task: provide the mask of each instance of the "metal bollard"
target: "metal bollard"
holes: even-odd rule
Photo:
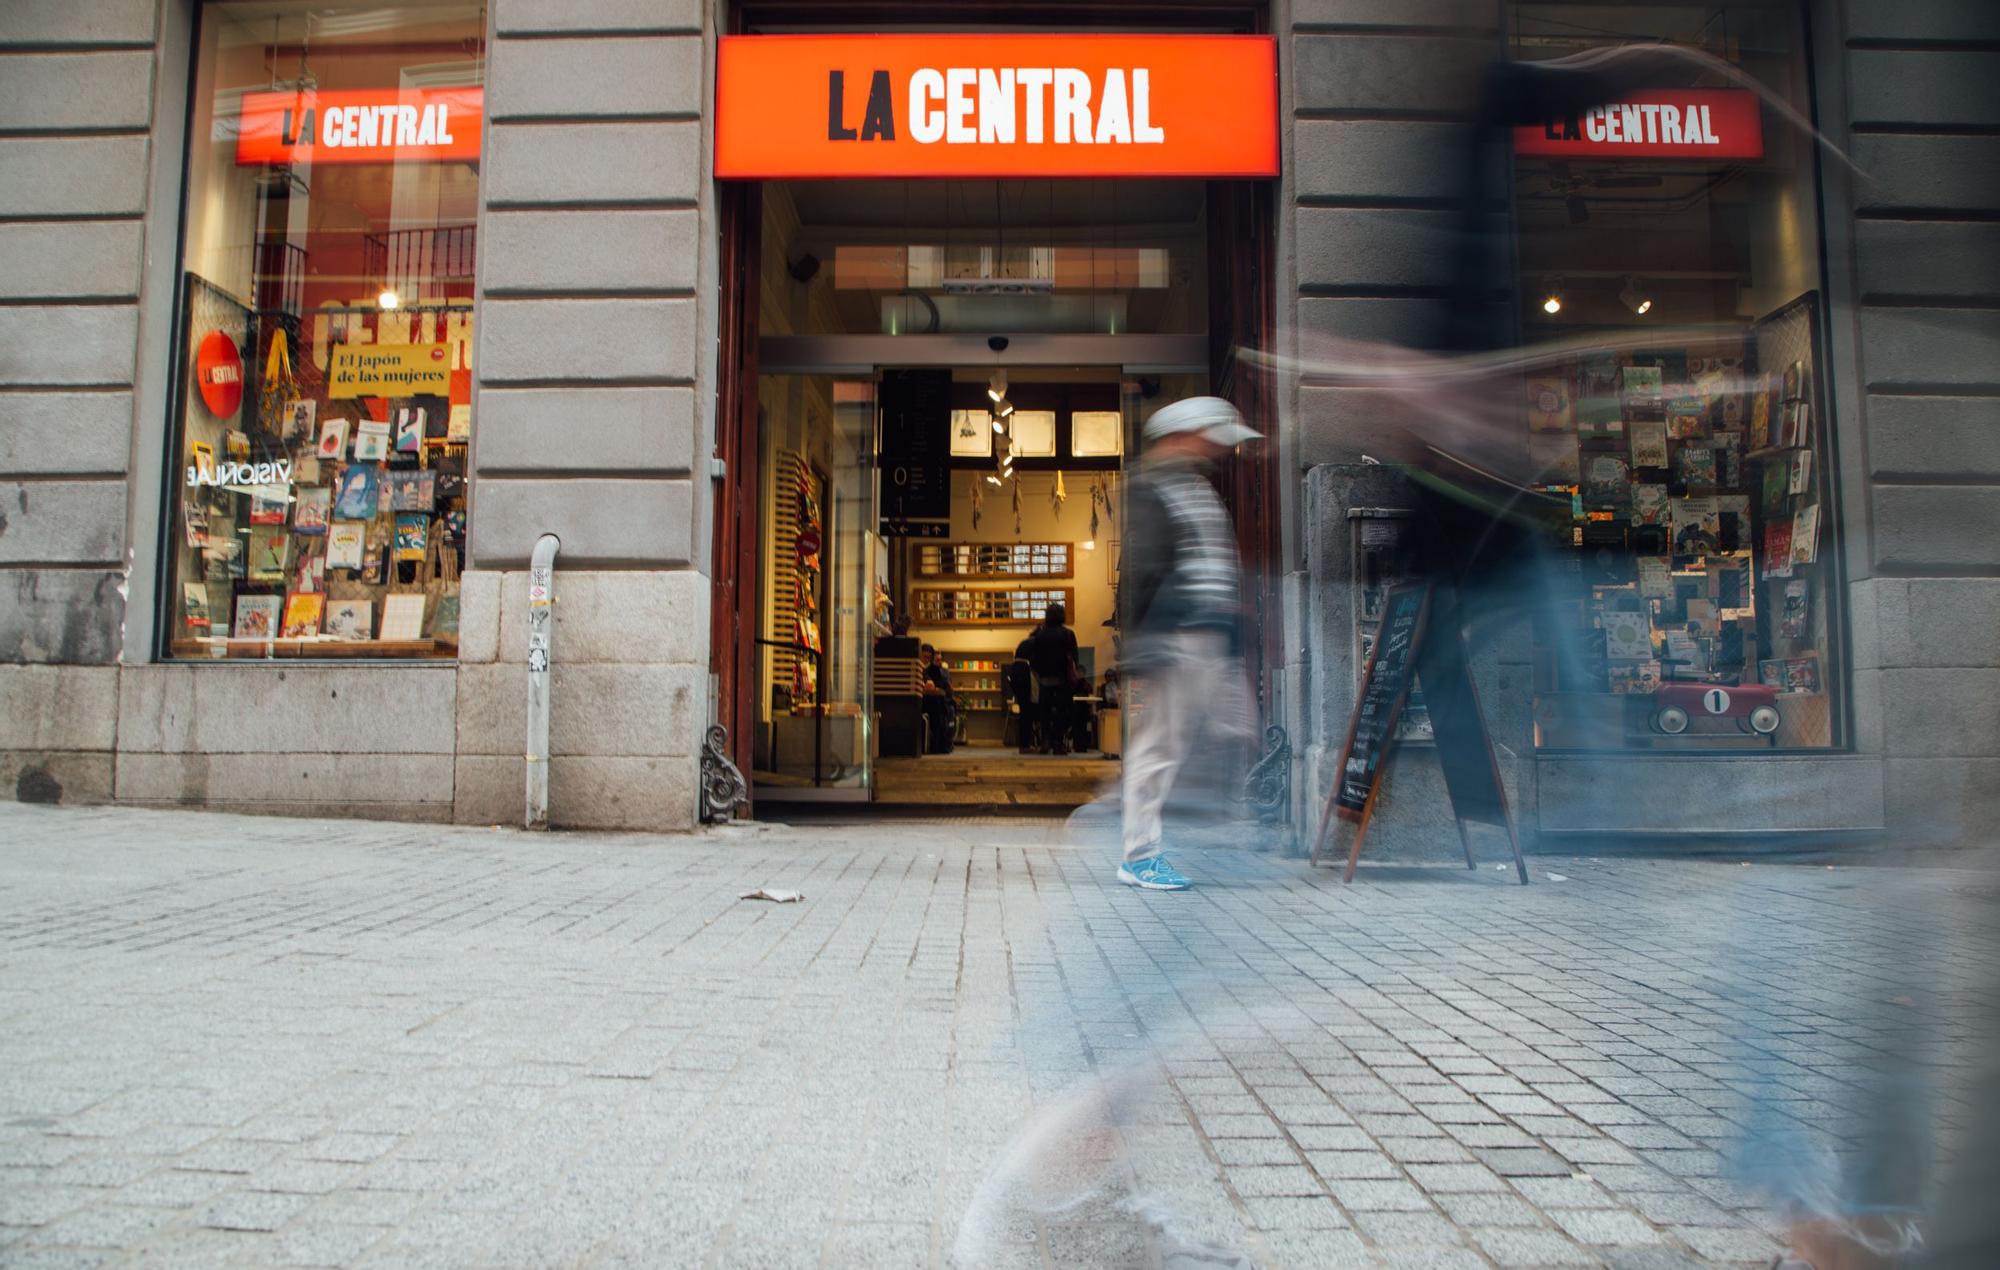
[[[553,582],[553,567],[560,545],[558,536],[546,533],[539,538],[532,552],[528,583],[528,632],[527,655],[528,683],[525,816],[525,827],[533,831],[548,828],[549,780],[548,776]]]

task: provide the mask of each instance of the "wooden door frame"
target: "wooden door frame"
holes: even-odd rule
[[[711,669],[716,679],[716,721],[727,730],[730,757],[747,779],[752,770],[756,724],[756,643],[759,609],[759,530],[758,359],[762,212],[761,185],[749,181],[719,186],[721,232],[718,389],[715,454],[725,467],[714,488],[711,617]],[[748,781],[754,805],[755,781]]]

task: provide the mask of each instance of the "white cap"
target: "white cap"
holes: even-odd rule
[[[1212,396],[1199,396],[1182,400],[1163,407],[1148,419],[1142,429],[1142,440],[1149,444],[1170,436],[1197,432],[1213,444],[1232,449],[1248,441],[1260,438],[1261,434],[1244,423],[1241,413],[1227,400]]]

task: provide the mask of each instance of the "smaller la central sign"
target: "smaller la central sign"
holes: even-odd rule
[[[353,164],[476,159],[480,152],[483,89],[467,87],[444,89],[400,88],[396,89],[263,92],[244,94],[239,111],[235,162],[242,167],[300,162]]]
[[[1276,45],[1270,37],[1174,35],[979,35],[827,35],[723,37],[718,51],[715,171],[721,178],[1014,177],[1266,177],[1279,172]]]
[[[1519,155],[1556,157],[1704,159],[1760,159],[1763,155],[1759,101],[1753,92],[1737,89],[1658,89],[1635,93],[1618,100],[1515,129],[1515,149]]]

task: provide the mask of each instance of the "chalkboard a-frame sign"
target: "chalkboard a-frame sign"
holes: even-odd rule
[[[1440,759],[1469,868],[1475,867],[1465,827],[1468,817],[1491,821],[1506,829],[1521,883],[1529,881],[1465,658],[1454,593],[1448,586],[1440,598],[1429,583],[1396,587],[1385,597],[1383,614],[1362,680],[1348,736],[1310,860],[1317,865],[1335,820],[1345,820],[1355,826],[1342,881],[1353,878],[1387,764],[1396,743],[1397,726],[1414,680],[1421,674]],[[1443,612],[1433,629],[1434,599]]]

